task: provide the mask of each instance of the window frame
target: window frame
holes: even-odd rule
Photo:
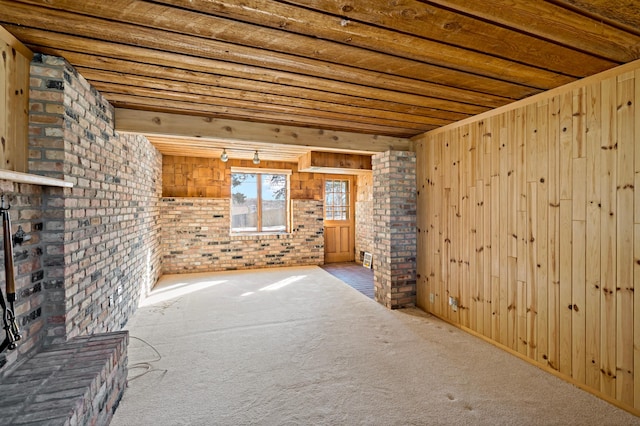
[[[324,181],[324,220],[329,221],[351,221],[352,197],[351,191],[353,190],[352,180],[347,178],[337,177],[327,177]],[[343,194],[346,198],[346,204],[329,203],[327,199],[328,192],[327,191],[327,182],[346,182],[346,192],[336,192],[332,190],[330,194],[334,195],[339,194]],[[339,219],[335,219],[335,212],[339,210],[335,209],[339,207],[346,217]],[[331,218],[328,217],[329,210],[333,213]]]
[[[235,167],[231,167],[231,175],[236,174],[252,174],[256,176],[257,210],[258,214],[256,230],[246,230],[248,231],[237,230],[233,228],[233,180],[230,178],[230,233],[236,235],[265,234],[263,235],[290,234],[292,228],[291,219],[290,178],[292,174],[292,170],[286,169],[252,168]],[[262,231],[262,175],[284,175],[286,180],[285,211],[285,229],[276,231]]]

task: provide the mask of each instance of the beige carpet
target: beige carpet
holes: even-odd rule
[[[131,369],[129,386],[111,424],[117,426],[154,425],[561,425],[611,425],[640,424],[639,419],[496,348],[418,310],[389,311],[316,266],[265,270],[164,276],[145,306],[141,307],[128,325],[131,336],[143,339],[160,352],[161,360],[149,346],[133,337],[129,346],[129,364],[141,367]]]

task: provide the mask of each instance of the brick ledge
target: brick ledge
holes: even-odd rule
[[[20,366],[0,383],[0,425],[65,425],[105,424],[109,423],[126,387],[128,331],[121,331],[73,338],[67,342],[50,346]]]

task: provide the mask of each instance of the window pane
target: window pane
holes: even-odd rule
[[[328,207],[333,206],[334,202],[334,194],[332,193],[327,193],[325,202],[327,206]]]
[[[262,178],[262,231],[267,232],[282,231],[286,230],[286,175],[264,174]]]
[[[349,180],[327,180],[325,183],[325,219],[330,220],[347,220],[349,217]]]
[[[232,222],[232,230],[236,232],[257,231],[258,216],[257,207],[257,174],[241,174],[232,174],[232,204],[231,208]]]

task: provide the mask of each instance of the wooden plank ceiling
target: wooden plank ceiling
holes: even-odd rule
[[[447,124],[640,58],[640,2],[629,0],[284,0],[106,0],[0,0],[0,24],[34,51],[64,57],[118,109],[119,115],[148,119],[149,113],[190,115],[208,120],[261,123],[268,132],[286,126],[406,139]],[[195,134],[166,135],[155,140],[160,150],[200,153],[233,145],[219,130]],[[298,147],[271,146],[272,154],[295,156],[304,151],[305,141],[298,141]],[[333,136],[333,150],[368,151],[364,148],[353,147]],[[238,142],[238,153],[264,147],[248,141]],[[286,140],[282,143],[296,146],[296,141]]]

